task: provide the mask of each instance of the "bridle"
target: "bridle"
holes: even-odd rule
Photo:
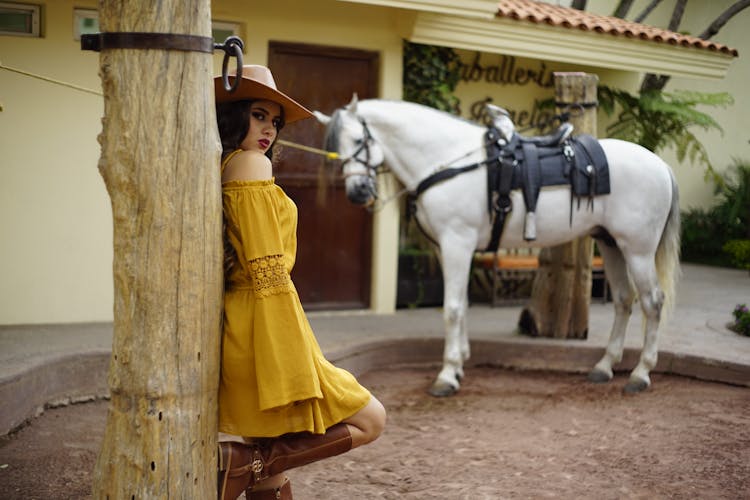
[[[355,142],[359,142],[358,146],[352,154],[347,157],[340,159],[340,165],[342,172],[347,163],[354,162],[364,167],[365,172],[355,172],[342,175],[345,180],[352,176],[365,177],[369,180],[366,187],[371,197],[371,202],[367,204],[365,208],[369,211],[373,212],[378,211],[394,197],[391,197],[380,203],[377,187],[377,183],[376,179],[378,175],[387,171],[383,165],[383,161],[377,164],[371,164],[371,152],[370,147],[375,141],[364,118],[356,116],[363,129],[363,137]],[[399,192],[395,197],[402,196]],[[364,159],[360,156],[364,152]]]
[[[358,173],[344,174],[344,178],[352,176],[359,176],[366,175],[371,178],[375,178],[379,173],[383,173],[386,169],[382,168],[382,162],[375,164],[370,164],[371,156],[370,146],[375,141],[364,118],[358,116],[357,118],[363,129],[363,137],[356,142],[359,142],[358,146],[352,154],[347,157],[340,160],[340,164],[342,171],[346,164],[350,162],[354,162],[359,164],[365,168],[366,174]],[[364,152],[364,159],[359,156]]]

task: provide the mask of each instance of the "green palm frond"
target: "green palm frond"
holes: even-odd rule
[[[696,127],[706,131],[713,130],[724,133],[718,122],[707,113],[699,110],[697,106],[724,107],[734,104],[732,97],[726,93],[705,93],[693,91],[677,91],[668,93],[657,90],[648,91],[635,96],[623,90],[603,86],[599,88],[599,106],[607,115],[611,116],[617,113],[615,121],[607,127],[607,135],[640,144],[655,153],[669,147],[674,147],[679,160],[689,159],[692,163],[702,165],[706,172],[707,179],[714,179],[716,175],[704,146],[691,130]]]

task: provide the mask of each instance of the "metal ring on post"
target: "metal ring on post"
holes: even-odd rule
[[[244,48],[244,44],[240,38],[236,36],[231,36],[227,38],[223,44],[214,44],[214,48],[224,50],[225,52],[222,65],[222,79],[226,92],[234,92],[239,85],[242,75],[242,69],[243,65],[242,52]],[[232,56],[236,57],[237,61],[234,84],[230,84],[229,79],[228,68],[229,60]]]

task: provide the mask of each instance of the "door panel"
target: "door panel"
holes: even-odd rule
[[[324,163],[321,156],[284,146],[274,165],[274,174],[278,183],[298,206],[299,215],[297,260],[292,276],[303,304],[308,309],[332,309],[363,308],[369,306],[372,232],[372,217],[366,210],[353,205],[346,199],[343,182],[338,170],[332,175],[323,175]],[[361,98],[377,97],[378,55],[374,52],[319,46],[270,42],[269,47],[269,64],[279,89],[310,109],[330,113],[349,102],[354,92]],[[323,145],[325,128],[313,118],[285,126],[280,135],[282,139],[319,148]]]

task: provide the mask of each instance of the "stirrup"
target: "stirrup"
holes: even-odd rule
[[[524,232],[524,239],[527,241],[532,241],[536,239],[536,227],[535,212],[527,212],[525,219]]]

